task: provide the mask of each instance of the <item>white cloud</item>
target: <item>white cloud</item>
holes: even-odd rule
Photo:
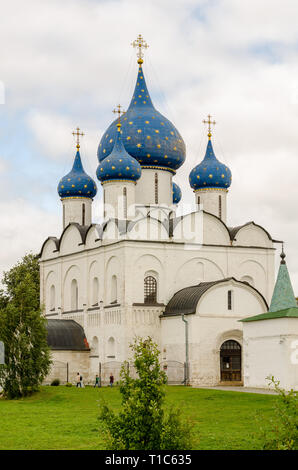
[[[237,0],[150,0],[141,4],[136,0],[103,1],[87,0],[46,0],[42,2],[35,0],[11,0],[2,7],[3,23],[0,30],[0,42],[6,46],[0,49],[1,77],[7,90],[6,105],[2,110],[25,113],[27,125],[32,135],[31,148],[38,151],[45,164],[51,160],[61,165],[61,177],[70,170],[74,153],[73,139],[70,133],[78,124],[86,134],[82,142],[82,157],[85,170],[94,177],[97,165],[96,152],[99,138],[113,118],[111,111],[118,102],[127,108],[135,82],[136,70],[135,54],[129,45],[141,31],[150,46],[145,58],[144,69],[147,82],[157,108],[176,124],[187,145],[187,161],[174,178],[182,188],[185,203],[192,201],[193,195],[188,185],[188,175],[193,166],[205,156],[206,132],[201,121],[210,113],[218,123],[214,132],[214,147],[218,158],[229,165],[233,174],[233,182],[229,196],[229,223],[236,225],[253,219],[269,230],[275,238],[286,240],[287,258],[298,293],[298,249],[295,235],[298,230],[296,176],[298,172],[297,148],[298,94],[298,60],[297,1],[255,0],[244,3]],[[47,195],[59,209],[59,201],[55,192]],[[101,198],[97,195],[95,215],[98,215]],[[38,184],[48,185],[46,171],[43,182],[39,180]],[[31,228],[29,223],[26,227],[28,241]],[[35,210],[40,211],[40,202],[36,200]],[[11,218],[10,212],[3,207],[3,211]]]
[[[36,254],[38,254],[45,239],[50,235],[59,235],[61,228],[60,220],[57,216],[40,209],[22,199],[17,199],[10,202],[0,202],[1,224],[1,247],[0,272],[10,269],[11,266],[16,263],[27,253],[31,251]]]

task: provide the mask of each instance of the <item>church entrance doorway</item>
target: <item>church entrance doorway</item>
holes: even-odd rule
[[[223,343],[220,349],[220,364],[221,382],[241,382],[241,347],[239,343],[233,340],[228,340]]]

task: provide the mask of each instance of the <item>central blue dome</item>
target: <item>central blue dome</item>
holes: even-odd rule
[[[126,151],[140,163],[142,167],[162,168],[174,172],[185,162],[185,144],[180,134],[173,124],[159,113],[153,106],[146,84],[142,68],[143,67],[139,66],[138,74],[134,94],[128,109],[121,119],[122,123],[122,140]],[[98,149],[98,158],[101,163],[112,151],[117,131],[117,118],[109,127],[102,137]]]

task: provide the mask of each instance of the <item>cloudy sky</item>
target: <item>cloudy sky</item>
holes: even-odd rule
[[[251,0],[247,3],[236,0],[58,0],[2,0],[0,27],[0,177],[1,244],[0,271],[7,269],[29,251],[38,252],[45,237],[61,233],[61,205],[56,191],[58,180],[71,169],[75,148],[72,132],[78,125],[86,133],[81,146],[84,169],[95,178],[97,144],[114,116],[111,111],[119,102],[127,109],[134,87],[137,70],[136,57],[130,43],[141,33],[150,46],[145,57],[144,68],[147,84],[156,108],[176,125],[185,141],[187,149],[187,160],[175,177],[183,192],[183,203],[188,204],[194,200],[188,182],[188,173],[204,156],[207,139],[202,121],[209,113],[216,119],[213,142],[216,156],[232,169],[233,181],[229,194],[228,225],[237,225],[253,220],[267,229],[275,239],[285,240],[288,264],[297,296],[298,290],[298,33],[297,25],[298,5],[296,0]],[[101,208],[101,188],[94,204],[94,219],[99,221]]]

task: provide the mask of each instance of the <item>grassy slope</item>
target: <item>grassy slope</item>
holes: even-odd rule
[[[103,449],[103,443],[98,432],[99,424],[97,418],[100,399],[104,397],[111,407],[119,410],[120,402],[119,389],[115,388],[111,389],[107,387],[100,389],[86,388],[80,389],[61,387],[42,387],[40,393],[22,400],[9,401],[0,399],[0,449]],[[276,397],[267,395],[177,387],[167,387],[167,401],[178,405],[192,421],[196,433],[199,437],[198,449],[256,449],[261,447],[258,438],[254,435],[256,428],[255,416],[258,411],[269,417],[273,414],[273,405]]]

